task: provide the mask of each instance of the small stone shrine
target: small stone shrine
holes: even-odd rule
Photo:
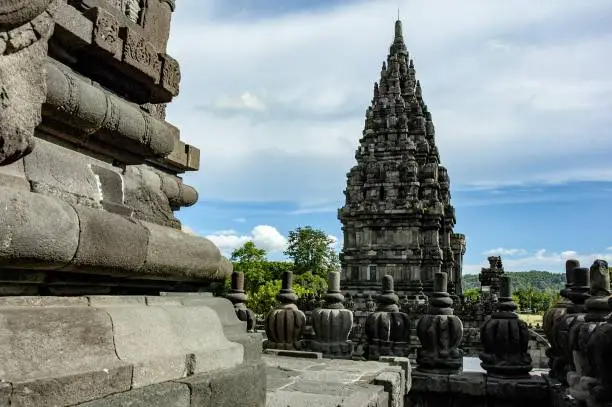
[[[408,357],[410,352],[410,319],[406,313],[400,312],[398,304],[399,299],[394,290],[394,284],[393,277],[386,274],[383,278],[382,292],[377,298],[377,309],[367,317],[364,328],[366,344],[366,358],[370,360],[378,360],[380,356],[391,356]]]
[[[486,320],[482,326],[480,335],[484,350],[480,353],[481,365],[489,375],[504,378],[520,378],[529,377],[529,373],[533,368],[531,356],[528,352],[529,338],[529,330],[526,323],[520,319],[516,313],[517,306],[512,299],[512,292],[510,276],[500,276],[500,295],[497,309],[493,314],[490,319]]]
[[[235,406],[235,396],[243,406],[262,407],[265,403],[265,369],[260,357],[261,334],[248,334],[246,323],[238,319],[229,300],[212,297],[212,284],[224,280],[233,271],[230,263],[210,240],[182,232],[174,211],[194,204],[198,197],[196,190],[182,181],[181,174],[199,168],[199,150],[181,141],[179,130],[165,119],[165,105],[178,95],[181,75],[178,63],[166,51],[175,0],[17,0],[0,2],[0,406],[101,406],[144,405],[151,407],[216,405]]]
[[[340,272],[329,272],[328,283],[328,290],[324,298],[324,303],[322,308],[315,309],[312,313],[312,325],[314,332],[314,338],[311,343],[312,350],[316,352],[321,352],[325,357],[336,358],[350,358],[352,354],[352,343],[348,339],[351,330],[353,326],[353,312],[344,308],[343,303],[344,298],[340,291]]]
[[[343,226],[344,246],[341,254],[343,291],[355,294],[359,292],[374,293],[380,290],[384,275],[393,276],[398,293],[412,300],[417,299],[423,292],[428,295],[432,294],[435,273],[443,271],[448,275],[449,292],[454,295],[462,295],[461,280],[462,263],[465,250],[465,236],[454,233],[455,211],[451,204],[450,181],[447,171],[440,163],[432,117],[424,101],[420,83],[416,80],[414,64],[408,53],[403,38],[401,21],[395,21],[395,36],[386,60],[383,64],[379,82],[375,83],[372,102],[366,113],[365,127],[355,156],[357,163],[348,173],[345,194],[345,204],[337,214]]]
[[[489,268],[482,268],[479,274],[479,280],[481,284],[481,290],[485,299],[496,302],[500,292],[500,279],[505,274],[501,257],[497,256],[488,256]]]
[[[292,288],[293,282],[293,273],[290,271],[284,271],[282,278],[282,287],[276,298],[280,303],[278,307],[267,315],[265,322],[265,331],[268,338],[265,347],[270,349],[293,350],[300,350],[302,337],[306,323],[306,319],[305,315],[296,305],[298,298]]]
[[[421,346],[417,352],[417,359],[418,369],[423,371],[451,373],[459,371],[463,364],[463,351],[457,347],[461,344],[463,333],[463,326],[461,321],[457,316],[453,315],[452,300],[447,292],[447,277],[445,273],[441,272],[435,274],[433,294],[430,298],[429,311],[418,320],[416,330]]]

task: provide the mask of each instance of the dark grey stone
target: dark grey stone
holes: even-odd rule
[[[416,79],[416,72],[405,45],[400,21],[396,21],[394,39],[380,75],[380,81],[375,84],[372,104],[367,110],[363,136],[355,155],[357,164],[348,171],[344,205],[337,213],[345,234],[343,250],[341,256],[343,279],[342,290],[356,295],[359,291],[380,291],[382,276],[389,274],[398,282],[397,292],[412,299],[422,298],[423,293],[419,288],[421,281],[426,294],[432,293],[434,273],[442,271],[448,274],[453,293],[462,294],[461,274],[466,237],[454,233],[455,211],[451,203],[450,180],[446,168],[440,165],[440,157],[435,140],[435,130],[431,115],[424,101],[420,84]],[[363,309],[365,298],[358,298],[357,306]]]
[[[10,407],[10,398],[12,391],[12,385],[9,383],[4,382],[0,382],[0,407]]]
[[[79,236],[79,223],[76,212],[69,204],[54,198],[9,188],[0,188],[0,230],[13,231],[9,234],[4,234],[0,239],[0,266],[7,268],[18,266],[23,269],[44,267],[51,269],[62,267],[71,261],[77,249]]]
[[[54,26],[53,15],[57,4],[49,0],[38,0],[16,3],[7,1],[0,6],[0,75],[1,79],[0,94],[0,107],[2,111],[0,118],[0,165],[10,164],[31,152],[34,147],[34,129],[41,123],[41,106],[45,98],[45,74],[44,69],[48,48],[48,40],[52,34]]]
[[[189,387],[185,384],[173,382],[167,382],[153,385],[128,391],[78,405],[80,407],[177,407],[184,407],[197,406],[197,404],[192,404]]]
[[[192,406],[205,407],[233,407],[239,405],[243,407],[262,407],[266,405],[266,371],[264,362],[252,365],[244,365],[236,368],[219,371],[213,373],[198,375],[179,381],[188,385],[191,390],[191,400]]]
[[[149,234],[148,230],[136,221],[100,210],[75,205],[74,208],[79,218],[80,229],[79,246],[73,260],[66,269],[73,270],[93,271],[100,273],[110,273],[114,275],[132,275],[144,265],[146,257]]]
[[[44,405],[67,406],[105,396],[109,394],[126,391],[130,388],[132,373],[132,366],[127,365],[115,368],[110,368],[99,371],[83,373],[47,379],[41,379],[29,382],[14,383],[11,398],[11,406],[30,407],[36,407]]]

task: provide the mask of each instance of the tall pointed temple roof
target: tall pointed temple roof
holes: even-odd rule
[[[388,273],[393,276],[399,291],[404,290],[409,297],[431,292],[435,272],[442,271],[448,272],[450,292],[461,294],[461,269],[465,243],[464,235],[454,234],[455,210],[451,204],[450,181],[446,168],[440,165],[440,158],[435,139],[435,130],[431,115],[424,100],[420,82],[416,78],[415,66],[407,50],[402,33],[402,23],[398,19],[395,23],[394,37],[386,60],[382,64],[380,79],[374,85],[372,103],[367,109],[364,130],[355,156],[357,164],[347,173],[346,202],[337,215],[343,225],[344,247],[341,255],[344,289],[362,291],[378,289],[383,276]]]

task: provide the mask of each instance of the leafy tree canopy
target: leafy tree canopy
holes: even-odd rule
[[[338,256],[332,246],[334,242],[324,231],[307,226],[305,227],[299,227],[293,231],[289,232],[288,246],[284,254],[293,260],[295,273],[299,275],[310,271],[314,275],[326,278],[329,271],[334,271],[338,269],[340,265]]]

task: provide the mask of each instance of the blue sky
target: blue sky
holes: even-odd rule
[[[271,258],[281,258],[288,231],[308,224],[336,237],[342,237],[336,210],[342,206],[346,172],[354,165],[354,152],[363,128],[365,111],[393,36],[393,24],[399,7],[404,25],[404,36],[423,87],[424,98],[433,116],[442,163],[448,168],[457,216],[456,231],[466,234],[468,241],[464,273],[477,272],[490,254],[502,254],[507,271],[539,269],[562,272],[565,259],[573,256],[589,266],[596,257],[612,261],[612,217],[609,210],[612,196],[612,26],[608,25],[612,7],[610,0],[495,0],[421,0],[417,1],[385,0],[369,1],[181,0],[175,10],[169,53],[179,60],[182,72],[181,93],[168,108],[168,120],[181,129],[181,138],[201,149],[201,171],[185,175],[185,182],[199,189],[199,203],[178,213],[186,228],[213,240],[226,254],[249,239],[270,251]]]

